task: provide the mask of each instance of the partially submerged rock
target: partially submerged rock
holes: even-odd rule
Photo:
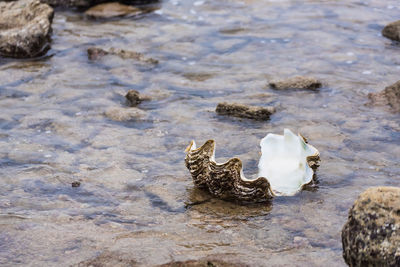
[[[42,3],[44,3],[48,4],[52,6],[71,7],[87,7],[96,3],[97,2],[104,2],[104,0],[62,0],[41,0]]]
[[[81,8],[85,8],[103,3],[108,2],[110,1],[108,0],[39,0],[43,3],[56,7],[62,7]],[[137,5],[141,5],[155,3],[160,1],[158,0],[127,0],[123,1],[123,0],[119,2],[121,2],[125,4]],[[0,0],[0,2],[3,1],[15,1],[13,0]]]
[[[269,119],[271,114],[275,113],[275,108],[273,107],[257,107],[249,106],[241,104],[233,103],[232,104],[223,102],[225,103],[220,103],[217,105],[216,112],[221,115],[227,115],[231,116],[251,119],[258,120],[267,120]]]
[[[92,18],[99,19],[104,19],[116,17],[118,17],[135,16],[147,12],[143,9],[132,6],[126,5],[116,2],[109,2],[111,3],[106,3],[97,5],[93,7],[92,7],[85,12],[85,16],[86,15]]]
[[[150,98],[146,96],[142,96],[137,90],[132,90],[134,89],[130,90],[129,90],[125,97],[126,97],[127,101],[129,105],[129,106],[134,107],[140,104],[141,102],[150,100]]]
[[[297,76],[288,79],[282,80],[272,81],[268,84],[274,89],[282,90],[291,89],[304,89],[315,90],[321,87],[322,83],[318,80],[316,78],[310,77],[301,76]]]
[[[399,81],[394,84],[385,88],[384,90],[378,93],[370,93],[368,96],[373,104],[379,106],[386,105],[390,106],[392,110],[396,112],[400,112],[400,81]]]
[[[377,187],[368,189],[360,195],[349,212],[348,219],[342,230],[343,256],[346,262],[350,266],[400,266],[400,188],[392,187]]]
[[[42,55],[50,48],[50,43],[51,25],[54,13],[52,8],[46,4],[42,4],[39,0],[21,0],[14,2],[0,2],[0,56],[19,58],[30,58]]]
[[[400,20],[393,22],[385,26],[382,31],[382,35],[388,38],[396,41],[400,41]]]
[[[221,164],[215,161],[215,140],[208,140],[202,147],[198,148],[193,140],[186,150],[187,154],[185,160],[185,165],[189,170],[193,179],[194,184],[199,187],[207,190],[213,195],[222,199],[243,201],[246,202],[260,202],[267,201],[277,195],[295,195],[303,186],[312,182],[314,174],[313,169],[318,168],[319,152],[312,146],[307,144],[301,135],[297,136],[293,134],[290,130],[285,129],[283,137],[282,135],[269,134],[260,141],[262,154],[259,164],[259,174],[257,179],[248,179],[244,176],[242,168],[242,161],[238,158],[232,158],[226,162]]]
[[[141,62],[154,65],[158,64],[158,60],[152,58],[148,58],[143,55],[143,54],[136,52],[115,48],[111,48],[107,50],[101,48],[95,47],[91,47],[87,49],[88,57],[91,60],[96,60],[100,59],[105,56],[110,55],[112,55],[120,57],[124,59],[132,59]]]

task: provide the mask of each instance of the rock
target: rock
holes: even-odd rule
[[[151,58],[146,58],[143,54],[136,52],[124,50],[123,49],[111,48],[107,50],[100,48],[95,47],[91,47],[87,49],[88,57],[91,60],[96,60],[100,59],[105,56],[110,55],[118,56],[124,59],[132,59],[141,62],[149,64],[154,64],[152,65],[158,64],[158,60]]]
[[[119,2],[113,2],[109,3],[106,3],[97,5],[93,7],[92,7],[85,12],[85,16],[86,15],[92,18],[99,19],[105,19],[109,18],[118,17],[133,16],[145,13],[146,12],[142,9],[135,7],[118,3]]]
[[[97,60],[109,54],[108,52],[100,48],[92,47],[91,47],[87,49],[88,59],[91,60]]]
[[[82,184],[78,181],[75,181],[71,183],[71,186],[75,188],[80,186]]]
[[[57,6],[66,7],[87,7],[93,4],[93,2],[105,2],[103,1],[85,0],[41,0],[42,3],[44,3],[48,4],[52,6],[59,7]]]
[[[109,266],[118,267],[124,267],[137,266],[137,262],[132,257],[132,255],[115,252],[111,251],[107,251],[102,253],[96,257],[88,260],[83,261],[73,266],[78,267],[105,267]]]
[[[388,38],[396,41],[400,41],[400,20],[393,22],[385,26],[382,31],[382,35]]]
[[[268,120],[271,114],[272,114],[276,111],[274,107],[257,107],[247,106],[242,104],[232,103],[233,104],[225,103],[219,103],[216,108],[216,112],[221,115],[227,115],[231,116],[251,119],[258,120]]]
[[[129,106],[134,107],[141,103],[141,102],[150,100],[150,98],[146,96],[141,96],[139,92],[135,90],[129,90],[125,97],[127,97],[126,98],[128,102]]]
[[[316,79],[312,77],[297,76],[285,80],[275,81],[270,82],[269,85],[274,89],[282,90],[289,89],[306,89],[313,90],[317,89],[321,87],[322,83]]]
[[[244,267],[249,266],[242,263],[237,263],[227,262],[215,259],[206,259],[202,260],[198,260],[180,261],[176,261],[156,266],[159,267]]]
[[[128,108],[114,107],[115,108],[110,108],[105,111],[104,115],[110,119],[116,121],[122,122],[123,121],[128,121],[137,120],[142,118],[145,116],[145,112],[139,109],[132,108]]]
[[[85,8],[100,4],[102,3],[109,2],[109,0],[39,0],[43,3],[56,7],[62,7],[81,8]],[[156,3],[160,1],[158,0],[121,0],[120,2],[124,4],[139,5],[143,5],[147,4]],[[0,0],[0,2],[5,1],[15,1],[13,0]]]
[[[2,56],[18,58],[30,58],[42,55],[50,48],[49,44],[51,31],[51,25],[54,13],[53,9],[49,5],[43,4],[38,0],[21,0],[14,2],[0,2],[0,55]]]
[[[399,81],[394,84],[385,88],[384,90],[378,93],[371,93],[367,96],[371,99],[372,104],[380,106],[381,105],[389,105],[392,109],[392,110],[396,112],[400,112],[400,81]]]
[[[346,262],[350,266],[400,266],[400,188],[392,187],[377,187],[368,189],[360,195],[349,212],[348,219],[342,231],[343,256]]]

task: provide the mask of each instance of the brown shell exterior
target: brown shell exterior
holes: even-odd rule
[[[187,154],[185,160],[185,165],[189,170],[193,179],[194,184],[209,191],[214,196],[222,199],[231,200],[235,200],[243,202],[261,202],[269,200],[273,197],[273,195],[270,184],[266,178],[260,177],[255,180],[247,181],[243,181],[241,178],[242,163],[239,158],[233,158],[222,164],[218,164],[214,161],[210,160],[214,154],[215,144],[214,140],[208,140],[204,145],[199,148],[194,150],[190,150],[193,143],[191,143],[187,150]]]

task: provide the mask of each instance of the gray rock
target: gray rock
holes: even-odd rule
[[[382,35],[388,38],[396,41],[400,41],[400,20],[393,22],[384,27],[384,28],[382,31]]]
[[[400,266],[400,188],[392,187],[378,187],[371,188],[362,193],[355,202],[349,213],[348,219],[342,231],[343,256],[348,266]]]
[[[251,119],[258,120],[267,120],[269,119],[271,114],[272,114],[276,111],[274,107],[259,107],[247,106],[242,104],[232,103],[233,104],[225,103],[219,103],[216,108],[216,112],[221,115],[227,115],[231,116]]]
[[[322,83],[316,79],[312,77],[297,76],[288,79],[275,81],[272,81],[268,84],[274,89],[282,90],[291,89],[306,89],[313,90],[317,89],[321,87]]]
[[[396,112],[400,112],[400,81],[399,81],[394,84],[387,87],[382,91],[378,93],[371,93],[367,96],[370,98],[372,104],[380,106],[381,105],[386,105],[390,106],[393,111]]]
[[[0,56],[19,58],[29,58],[39,56],[45,53],[50,47],[49,40],[50,42],[51,26],[54,13],[52,8],[46,4],[42,4],[39,0],[21,0],[14,2],[0,2]]]

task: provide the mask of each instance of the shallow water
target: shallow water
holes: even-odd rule
[[[26,265],[72,265],[108,252],[122,253],[143,266],[212,256],[256,266],[344,266],[340,235],[348,210],[360,192],[371,186],[400,185],[400,118],[385,108],[367,106],[367,93],[379,91],[400,79],[400,45],[382,37],[380,32],[384,25],[399,18],[400,8],[398,0],[342,1],[261,1],[191,1],[163,1],[157,11],[139,18],[107,21],[90,21],[78,12],[58,11],[54,18],[52,48],[45,57],[34,60],[18,60],[0,59],[0,238],[0,264],[5,266]],[[322,161],[317,173],[318,186],[292,197],[277,197],[272,203],[242,206],[210,198],[206,193],[195,189],[183,161],[185,148],[193,138],[199,145],[208,139],[215,139],[217,144],[216,157],[219,162],[236,155],[242,159],[247,177],[257,173],[260,139],[270,132],[282,134],[285,127],[303,134],[320,151]],[[277,107],[277,111],[267,123],[219,116],[213,113],[217,103],[223,101]],[[138,51],[161,62],[155,67],[113,57],[94,62],[87,59],[86,49],[93,45]],[[309,74],[323,80],[324,86],[318,91],[277,91],[267,88],[268,80]],[[127,112],[124,95],[131,88],[154,98],[141,104],[136,114],[123,121],[114,114]],[[73,181],[81,181],[81,187],[71,188]]]

